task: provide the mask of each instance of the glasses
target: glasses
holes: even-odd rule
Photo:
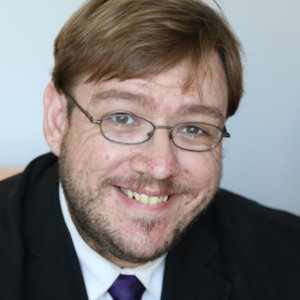
[[[88,118],[90,122],[99,126],[103,137],[112,142],[127,145],[135,145],[144,143],[151,139],[156,129],[165,129],[169,130],[169,137],[175,146],[184,150],[196,152],[202,152],[214,149],[224,137],[229,139],[230,135],[227,131],[225,125],[223,128],[210,124],[202,122],[186,122],[177,124],[173,126],[161,126],[155,125],[150,121],[144,118],[125,112],[118,112],[105,116],[99,120],[94,120],[93,118],[72,96],[65,93],[65,94],[80,111]]]

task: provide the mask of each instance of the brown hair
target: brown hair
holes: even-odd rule
[[[122,80],[141,77],[153,74],[157,74],[174,66],[187,56],[191,61],[191,70],[186,83],[190,84],[200,67],[204,67],[213,52],[217,51],[221,59],[227,79],[228,93],[228,106],[227,117],[233,115],[237,109],[243,92],[242,71],[240,52],[240,45],[225,19],[204,3],[196,0],[91,0],[81,7],[69,20],[64,26],[55,41],[55,65],[52,78],[58,91],[64,91],[68,93],[80,80],[87,77],[87,82],[98,82],[115,78]]]

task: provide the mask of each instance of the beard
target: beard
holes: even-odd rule
[[[99,181],[96,188],[90,189],[82,184],[85,182],[83,173],[76,169],[76,162],[69,159],[67,143],[64,141],[62,145],[59,160],[59,176],[72,219],[78,231],[87,244],[102,256],[107,257],[114,257],[122,261],[137,264],[147,263],[165,254],[173,248],[181,239],[189,226],[208,205],[213,198],[217,190],[220,178],[216,179],[212,187],[211,187],[201,194],[202,200],[197,209],[191,212],[191,217],[188,224],[185,219],[178,222],[166,236],[161,237],[160,242],[150,251],[139,251],[132,244],[120,231],[114,229],[114,225],[109,215],[105,213],[106,202],[103,200],[108,198],[107,191],[111,186],[121,186],[121,183],[132,187],[139,188],[154,183],[162,188],[169,194],[177,194],[184,193],[190,195],[191,199],[199,197],[198,190],[192,188],[184,184],[174,183],[171,179],[159,180],[155,180],[146,175],[133,176],[126,178],[120,176],[106,177]],[[150,231],[164,221],[158,217],[140,217],[136,216],[131,219],[133,225],[140,230],[144,232],[144,238],[140,240],[140,244],[146,249],[151,248],[151,238]]]

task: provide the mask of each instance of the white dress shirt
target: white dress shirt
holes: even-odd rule
[[[107,291],[120,274],[129,275],[135,275],[142,283],[146,289],[142,297],[142,300],[159,300],[161,296],[163,276],[165,265],[165,255],[153,261],[134,268],[121,268],[106,259],[92,249],[82,238],[78,232],[71,218],[61,184],[60,185],[59,189],[60,203],[65,223],[69,231],[79,260],[82,273],[89,300],[112,300],[112,298]]]

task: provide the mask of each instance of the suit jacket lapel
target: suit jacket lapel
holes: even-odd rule
[[[229,299],[231,284],[223,274],[226,273],[220,249],[220,245],[217,239],[215,227],[212,221],[214,213],[211,206],[188,231],[179,244],[167,256],[162,295],[162,300],[190,299],[197,300],[225,300]]]
[[[82,300],[87,299],[87,297],[79,264],[69,233],[64,223],[59,202],[58,193],[58,188],[57,165],[55,164],[46,170],[36,182],[36,187],[27,197],[25,213],[25,233],[26,263],[27,267],[25,277],[25,299],[35,300],[39,299],[48,300],[58,299],[71,300]]]

